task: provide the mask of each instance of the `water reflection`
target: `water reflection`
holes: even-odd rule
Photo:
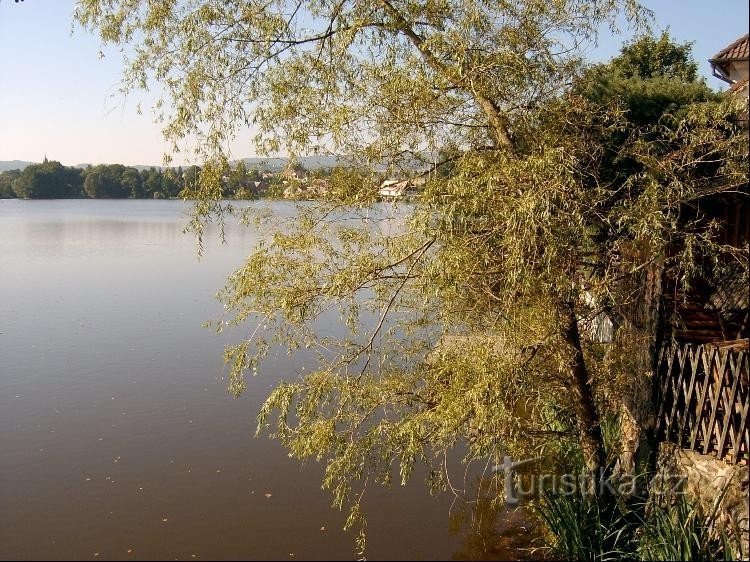
[[[253,421],[263,398],[281,377],[295,376],[306,365],[291,361],[283,351],[272,354],[268,375],[252,381],[241,399],[228,397],[221,358],[224,344],[242,337],[242,329],[218,335],[201,327],[203,321],[219,317],[221,308],[212,296],[257,240],[245,229],[231,229],[227,246],[210,237],[207,254],[198,262],[193,238],[183,233],[185,205],[174,201],[0,201],[0,446],[0,559],[173,559],[352,559],[353,537],[341,531],[345,515],[329,508],[330,498],[320,490],[320,469],[316,466],[299,467],[274,441],[252,438]],[[370,499],[368,553],[374,559],[435,559],[504,556],[505,550],[492,550],[493,538],[479,540],[493,525],[478,526],[481,535],[467,534],[467,525],[448,521],[452,497],[431,498],[420,481],[404,488],[372,491]],[[274,212],[294,213],[289,205],[274,204]]]

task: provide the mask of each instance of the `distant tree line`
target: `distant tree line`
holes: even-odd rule
[[[154,167],[141,170],[119,164],[90,166],[85,168],[67,167],[56,161],[45,159],[42,163],[29,165],[24,170],[11,170],[0,173],[0,198],[48,199],[53,198],[119,198],[154,199],[178,197],[184,189],[196,183],[201,167],[195,166],[162,169]],[[247,169],[243,161],[228,169],[224,179],[224,196],[228,198],[254,198],[271,192],[277,179],[256,169]]]

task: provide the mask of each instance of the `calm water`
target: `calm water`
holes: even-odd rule
[[[200,323],[220,316],[220,304],[212,297],[255,242],[251,232],[231,229],[228,246],[210,242],[206,256],[198,262],[192,237],[182,234],[185,205],[177,201],[0,201],[0,559],[216,559],[352,559],[354,536],[341,531],[344,515],[330,508],[330,497],[320,489],[320,469],[317,465],[299,466],[275,441],[252,437],[258,406],[279,377],[300,369],[279,353],[263,377],[251,380],[246,394],[238,400],[227,395],[221,358],[223,345],[238,333],[218,336]],[[450,518],[451,497],[431,498],[419,481],[412,486],[389,491],[371,490],[368,501],[368,557],[433,559],[508,556],[502,542],[512,543],[520,529],[506,522],[507,536],[484,543]],[[276,211],[290,213],[292,207],[274,203]]]

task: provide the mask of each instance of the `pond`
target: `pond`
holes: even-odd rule
[[[354,536],[341,530],[345,516],[330,506],[330,496],[320,489],[320,467],[290,460],[282,446],[264,437],[254,438],[254,420],[263,399],[279,378],[298,369],[284,353],[275,353],[265,375],[250,381],[247,392],[238,400],[227,394],[222,347],[240,336],[242,331],[218,335],[201,324],[219,317],[222,308],[213,296],[257,240],[250,229],[231,228],[225,246],[211,237],[204,258],[197,260],[194,238],[182,233],[188,205],[180,201],[0,200],[0,538],[0,559],[351,559],[354,555]],[[371,490],[365,505],[368,516],[368,558],[377,559],[507,558],[517,556],[511,548],[524,533],[523,522],[509,512],[484,541],[462,523],[452,496],[431,497],[418,477],[409,487]],[[293,213],[289,203],[270,203],[276,212]]]

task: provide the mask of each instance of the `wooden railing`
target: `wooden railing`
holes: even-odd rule
[[[673,442],[684,448],[715,456],[733,463],[748,463],[750,440],[748,413],[750,406],[750,388],[748,358],[748,339],[708,344],[674,343],[663,350],[659,363],[656,393],[657,429],[659,439]]]

